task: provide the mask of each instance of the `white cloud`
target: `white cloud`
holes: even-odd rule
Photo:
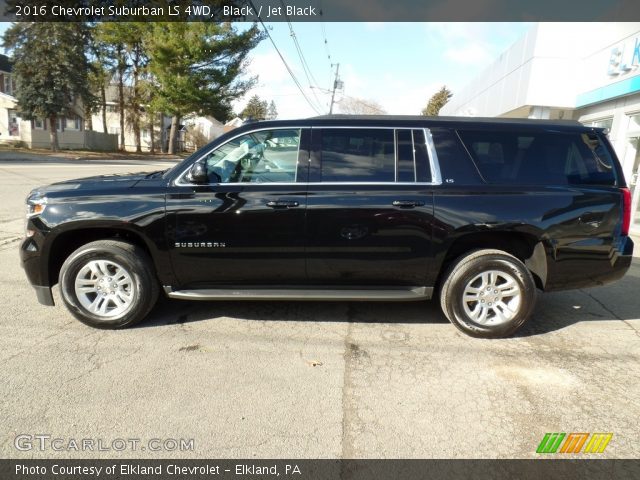
[[[282,61],[276,52],[272,51],[267,53],[259,54],[255,55],[251,58],[248,70],[251,76],[258,76],[260,84],[269,84],[272,82],[280,82],[289,77],[288,73]]]
[[[522,24],[498,23],[471,23],[456,22],[452,23],[433,23],[425,24],[426,42],[428,46],[441,46],[441,54],[445,60],[457,65],[475,65],[480,66],[485,65],[500,55],[505,49],[505,43],[515,42],[518,35],[513,32],[522,32]]]
[[[413,24],[400,28],[399,24],[372,23],[358,26],[337,23],[332,25],[331,38],[339,37],[338,33],[347,30],[355,35],[354,42],[341,45],[331,44],[332,61],[340,61],[340,76],[345,86],[344,91],[336,93],[336,99],[340,100],[345,95],[378,102],[389,114],[418,114],[433,94],[445,84],[454,92],[496,58],[517,39],[528,25],[507,23],[458,23]],[[260,76],[259,84],[243,99],[236,102],[238,112],[242,109],[251,95],[257,94],[262,98],[275,101],[281,118],[297,118],[317,115],[302,96],[275,51],[264,50],[253,57],[251,72]],[[315,91],[319,101],[315,100],[295,52],[289,46],[289,55],[286,57],[308,98],[315,103],[319,103],[323,114],[328,112],[331,94],[320,90]],[[321,63],[327,78],[316,78],[324,83],[319,87],[331,88],[334,76],[329,77],[325,51],[317,45],[315,58],[310,53],[314,48],[305,48],[305,54],[312,68]],[[380,35],[377,30],[383,30],[384,36],[388,36],[387,49],[382,52],[363,51],[369,48],[365,39]],[[405,30],[410,33],[412,55],[394,55],[394,48],[404,48],[399,39],[406,37]],[[310,44],[322,37],[315,31],[296,26],[296,32],[303,39],[311,39]],[[279,41],[281,51],[286,52],[289,42]],[[417,62],[414,69],[411,62]]]
[[[253,95],[258,95],[261,99],[275,102],[278,110],[279,118],[304,118],[317,114],[305,101],[286,68],[280,56],[274,51],[253,55],[248,69],[248,76],[258,76],[258,83],[246,95],[233,103],[234,112],[240,112]],[[307,96],[312,102],[317,103],[310,88],[306,84],[306,78],[300,66],[284,53],[283,54],[287,63],[300,83],[303,90]],[[316,92],[321,102],[324,98]]]

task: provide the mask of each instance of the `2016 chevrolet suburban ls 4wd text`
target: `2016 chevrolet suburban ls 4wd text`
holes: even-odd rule
[[[249,124],[227,133],[167,171],[133,175],[103,176],[73,180],[35,189],[27,198],[27,234],[21,246],[22,263],[41,303],[53,306],[52,285],[59,283],[61,298],[74,317],[97,328],[125,328],[145,318],[162,292],[172,298],[198,300],[425,300],[438,295],[445,315],[459,330],[476,337],[502,337],[514,333],[533,313],[538,289],[545,291],[600,285],[621,278],[630,266],[633,244],[629,237],[630,197],[618,160],[603,130],[571,122],[500,119],[328,116],[295,121],[274,121]]]

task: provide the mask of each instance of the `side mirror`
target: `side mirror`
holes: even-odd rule
[[[189,171],[188,176],[189,181],[196,184],[208,183],[208,178],[206,166],[203,162],[197,162],[192,165]]]

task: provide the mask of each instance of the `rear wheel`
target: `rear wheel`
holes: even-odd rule
[[[445,275],[440,294],[442,310],[450,321],[463,332],[474,337],[499,338],[511,335],[527,321],[534,309],[536,297],[535,284],[530,272],[520,260],[501,250],[477,250],[457,259]]]
[[[153,275],[153,265],[147,253],[139,247],[125,242],[109,240],[103,240],[89,243],[79,248],[68,257],[61,269],[59,279],[63,301],[71,313],[82,322],[93,327],[105,329],[125,328],[141,321],[150,311],[158,298],[158,285]]]

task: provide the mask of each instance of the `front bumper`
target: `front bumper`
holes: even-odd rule
[[[55,306],[50,285],[47,285],[48,281],[46,271],[43,267],[43,258],[40,250],[41,240],[39,232],[33,237],[27,237],[21,242],[20,251],[21,264],[24,270],[28,280],[35,290],[37,299],[40,304],[48,306]]]

